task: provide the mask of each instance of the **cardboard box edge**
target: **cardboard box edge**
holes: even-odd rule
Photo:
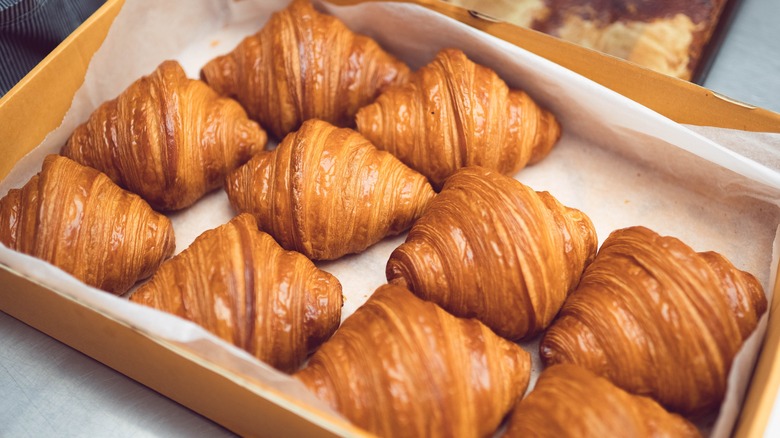
[[[254,436],[261,430],[270,437],[291,433],[296,436],[329,437],[333,436],[362,435],[362,431],[347,423],[322,415],[303,404],[256,381],[245,386],[241,382],[247,380],[217,367],[208,366],[180,349],[152,338],[87,306],[33,281],[0,264],[0,283],[8,286],[0,291],[0,310],[202,415],[243,436]],[[260,422],[263,428],[253,428]]]
[[[780,317],[775,316],[780,306],[780,276],[777,276],[773,291],[773,298],[768,310],[769,318],[767,329],[741,412],[733,431],[733,436],[738,438],[763,436],[768,424],[777,398],[780,385],[780,361]],[[780,272],[780,265],[777,270]]]

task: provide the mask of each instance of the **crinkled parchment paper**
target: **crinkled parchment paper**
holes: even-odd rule
[[[715,128],[686,128],[548,61],[454,21],[412,5],[372,3],[349,7],[319,6],[340,18],[352,29],[376,38],[384,47],[416,68],[430,61],[440,48],[458,47],[474,60],[495,69],[512,87],[521,88],[558,116],[565,134],[547,159],[515,176],[538,191],[547,190],[565,204],[588,213],[596,227],[601,243],[613,229],[642,224],[662,234],[677,236],[698,251],[715,250],[725,255],[738,267],[755,274],[770,296],[777,263],[776,238],[780,214],[780,176],[777,171],[779,159],[778,136],[727,132]],[[98,53],[93,58],[84,82],[61,126],[23,160],[0,185],[0,195],[23,184],[40,169],[44,155],[58,152],[71,132],[102,102],[113,98],[137,78],[150,72],[166,58],[180,61],[190,77],[198,78],[200,67],[215,56],[230,51],[243,37],[259,30],[273,11],[283,8],[286,1],[174,1],[128,0]],[[215,366],[234,372],[321,410],[328,411],[299,384],[193,324],[91,288],[46,263],[0,246],[0,263],[94,309]],[[391,251],[404,240],[404,235],[386,239],[360,254],[317,265],[340,278],[346,299],[343,316],[351,315],[384,280],[384,267]],[[727,398],[717,418],[702,426],[713,436],[728,436],[737,417],[766,327],[766,315],[738,358],[731,372]],[[189,209],[172,215],[179,252],[203,231],[225,223],[234,215],[222,190],[211,193]],[[532,383],[541,370],[536,341],[522,344],[535,358]],[[726,147],[707,139],[724,139]],[[738,134],[739,142],[728,143]]]

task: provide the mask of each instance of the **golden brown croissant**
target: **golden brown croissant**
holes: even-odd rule
[[[62,151],[63,155],[104,172],[119,185],[143,197],[155,208],[161,210],[177,210],[191,205],[206,193],[221,186],[227,173],[245,162],[255,153],[263,149],[267,140],[266,133],[254,122],[248,119],[245,112],[237,102],[221,97],[203,82],[189,79],[176,61],[165,61],[152,74],[136,81],[116,98],[103,104],[95,110],[86,123],[77,128]]]
[[[732,360],[746,337],[756,326],[767,305],[761,286],[752,275],[738,270],[722,256],[712,252],[697,253],[676,238],[663,237],[644,227],[631,227],[613,232],[602,245],[595,260],[586,270],[577,289],[567,300],[559,316],[541,342],[540,351],[545,364],[576,363],[610,379],[619,386],[633,393],[651,396],[670,409],[685,414],[702,414],[718,406],[723,397]]]
[[[491,69],[472,63],[461,50],[445,49],[429,64],[413,74],[407,84],[389,89],[377,98],[376,102],[361,109],[356,116],[358,130],[377,147],[390,152],[406,164],[428,177],[436,189],[440,188],[446,178],[459,168],[471,165],[486,167],[507,174],[513,174],[527,165],[537,162],[546,156],[560,136],[560,126],[552,114],[542,109],[524,92],[510,89]]]
[[[355,34],[336,18],[318,13],[307,0],[296,0],[287,8],[274,14],[266,25],[256,34],[246,38],[229,54],[216,58],[202,68],[201,77],[221,94],[233,97],[242,103],[251,117],[257,120],[279,139],[297,129],[306,119],[318,118],[343,127],[354,126],[354,116],[359,108],[371,102],[388,86],[403,82],[410,72],[407,66],[382,50],[375,41],[367,37]]]
[[[578,366],[561,364],[545,369],[540,376],[532,392],[514,408],[505,437],[547,437],[554,438],[575,437],[579,438],[620,436],[641,438],[646,437],[700,437],[699,432],[695,426],[679,415],[669,413],[651,399],[630,394],[615,386],[610,382]]]
[[[478,321],[455,318],[432,303],[421,301],[404,288],[385,284],[377,290],[362,307],[346,319],[337,333],[313,355],[305,368],[294,375],[320,398],[355,424],[379,436],[485,436],[495,431],[504,416],[527,387],[530,376],[530,355],[516,345],[497,336]]]
[[[456,316],[477,318],[500,335],[513,340],[531,336],[543,329],[550,323],[570,291],[575,287],[584,268],[596,254],[597,242],[595,230],[589,218],[580,211],[563,206],[547,192],[536,192],[512,178],[481,167],[468,167],[459,170],[447,180],[442,191],[412,228],[405,242],[392,253],[386,268],[388,281],[405,286],[422,298],[435,302]]]
[[[261,229],[269,233],[285,248],[298,251],[313,259],[334,259],[346,254],[360,252],[388,235],[395,235],[407,229],[422,213],[435,193],[423,176],[408,168],[387,152],[379,151],[357,132],[347,128],[337,128],[323,121],[314,119],[305,122],[297,132],[289,134],[274,151],[258,154],[244,166],[229,174],[225,187],[232,206],[238,211],[252,213],[257,219]]]
[[[106,175],[61,156],[49,154],[43,162],[42,171],[33,177],[20,189],[12,189],[0,202],[0,242],[11,249],[42,259],[69,273],[87,284],[115,294],[122,294],[139,280],[148,277],[175,250],[174,231],[169,219],[153,210],[143,199],[118,187]]]
[[[312,262],[299,253],[284,251],[269,235],[258,230],[256,222],[251,215],[242,214],[218,228],[204,232],[189,248],[162,265],[150,281],[140,287],[131,297],[133,301],[171,313],[192,321],[277,368],[290,373],[299,367],[307,355],[333,334],[340,321],[342,302],[341,285],[334,276],[316,268]]]

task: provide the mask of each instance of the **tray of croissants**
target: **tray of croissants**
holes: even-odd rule
[[[780,195],[776,175],[762,166],[542,58],[415,5],[374,2],[345,6],[299,0],[289,2],[186,2],[184,19],[153,2],[127,2],[99,51],[63,125],[17,165],[2,186],[0,206],[0,262],[142,331],[164,337],[228,368],[235,363],[261,381],[378,436],[724,436],[733,425],[763,338],[771,292]]]

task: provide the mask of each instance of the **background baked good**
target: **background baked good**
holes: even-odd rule
[[[473,0],[443,0],[518,25],[531,28],[592,49],[622,58],[665,74],[691,81],[703,61],[703,57],[728,0],[698,0],[694,1],[676,0],[645,1],[639,0],[499,0],[488,2],[481,2]]]

